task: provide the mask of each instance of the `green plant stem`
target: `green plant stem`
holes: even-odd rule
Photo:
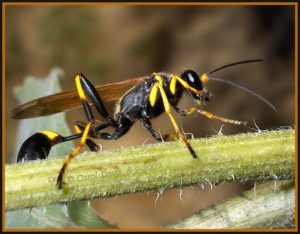
[[[72,160],[65,173],[63,190],[58,190],[56,186],[56,179],[64,159],[50,159],[14,165],[5,165],[5,200],[6,210],[12,210],[62,202],[100,197],[105,198],[119,194],[156,189],[160,191],[166,188],[182,186],[192,184],[214,184],[226,181],[244,181],[248,180],[259,181],[294,178],[295,138],[294,130],[277,131],[243,134],[231,136],[218,136],[202,139],[190,140],[191,144],[199,156],[199,159],[193,159],[184,145],[181,141],[126,148],[114,150],[105,150],[95,153],[86,153],[79,155]]]
[[[169,226],[168,228],[182,229],[215,229],[238,228],[242,229],[249,228],[289,228],[291,229],[295,227],[295,196],[294,181],[279,181],[275,184],[274,182],[270,182],[257,186],[255,190],[253,189],[222,203],[204,210],[186,219],[179,221],[174,224]]]

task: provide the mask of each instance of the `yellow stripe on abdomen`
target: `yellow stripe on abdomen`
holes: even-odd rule
[[[51,131],[46,130],[44,131],[38,132],[45,135],[51,140],[51,141],[60,135],[56,133]]]

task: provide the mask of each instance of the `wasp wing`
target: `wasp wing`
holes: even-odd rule
[[[77,90],[72,90],[43,97],[30,101],[19,106],[12,110],[12,118],[17,119],[23,119],[30,118],[52,114],[76,108],[81,106],[80,100],[78,96]],[[122,97],[125,92],[142,81],[148,77],[144,76],[142,77],[101,85],[94,86],[101,98],[104,102],[115,101]]]

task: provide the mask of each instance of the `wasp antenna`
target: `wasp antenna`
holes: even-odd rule
[[[230,85],[238,88],[245,91],[254,96],[265,103],[267,105],[272,109],[275,111],[277,111],[277,109],[266,99],[260,95],[249,89],[235,83],[229,80],[225,80],[220,78],[213,77],[209,77],[210,80],[217,81],[228,84]]]
[[[250,60],[246,60],[233,63],[232,63],[225,65],[222,66],[212,70],[212,71],[207,72],[206,75],[210,75],[220,70],[230,67],[237,65],[249,63],[260,62],[264,60],[261,59],[254,59]]]

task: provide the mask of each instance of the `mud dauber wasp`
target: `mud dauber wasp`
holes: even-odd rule
[[[274,110],[277,110],[271,103],[261,96],[248,89],[230,81],[210,76],[219,70],[242,64],[258,62],[263,61],[260,59],[251,59],[228,64],[212,70],[200,76],[193,70],[187,70],[179,75],[174,75],[161,72],[138,78],[98,86],[94,87],[82,73],[75,76],[75,82],[77,91],[70,91],[52,95],[34,100],[24,104],[13,110],[13,118],[20,119],[46,115],[63,111],[79,106],[81,102],[87,118],[87,122],[75,121],[76,134],[64,137],[57,133],[49,130],[43,131],[36,133],[27,139],[22,145],[17,157],[17,162],[28,160],[45,159],[54,145],[75,139],[81,138],[79,146],[75,148],[69,156],[64,162],[57,179],[57,187],[62,190],[63,182],[63,176],[66,168],[69,163],[77,154],[85,144],[93,151],[97,151],[100,148],[89,137],[97,139],[116,140],[126,134],[135,122],[140,121],[143,125],[157,141],[171,139],[170,135],[166,135],[162,137],[152,128],[151,119],[165,113],[167,114],[177,134],[185,144],[193,158],[197,158],[197,155],[183,133],[178,126],[171,112],[171,106],[179,113],[184,116],[197,112],[209,118],[219,120],[223,122],[237,125],[246,124],[246,122],[224,118],[203,110],[204,103],[210,100],[211,94],[203,87],[209,80],[222,82],[241,89],[253,95],[265,103]],[[195,106],[186,110],[178,108],[178,103],[182,96],[183,92],[187,92],[194,100]],[[89,103],[92,103],[100,114],[107,121],[96,126],[95,119]],[[117,100],[113,118],[109,115],[102,100],[107,101]],[[114,127],[113,133],[102,132],[108,127]]]

